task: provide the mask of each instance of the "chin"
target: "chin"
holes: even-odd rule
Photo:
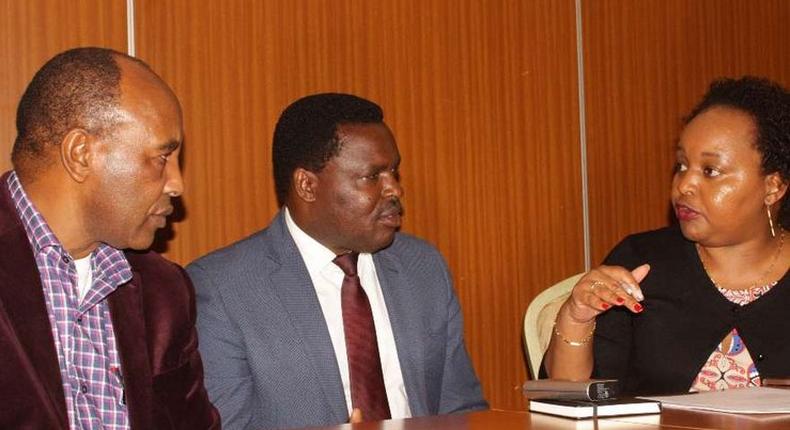
[[[347,248],[359,253],[374,253],[388,247],[393,241],[395,235],[391,235],[387,238],[383,238],[373,241],[367,241],[365,242],[359,241],[354,244],[354,246],[347,247]]]
[[[135,238],[130,238],[127,245],[122,249],[131,249],[137,251],[144,251],[150,248],[153,243],[154,239],[154,235],[149,235],[151,236]]]
[[[374,250],[370,251],[371,253],[379,251],[386,248],[390,246],[394,240],[395,235],[394,236],[394,232],[390,234],[385,238],[379,241],[373,246]]]
[[[679,225],[682,233],[684,237],[688,240],[695,242],[699,240],[700,235],[697,229],[692,228],[686,223],[680,222]]]
[[[713,246],[714,247],[723,246],[732,243],[726,238],[728,237],[720,232],[718,233],[709,229],[694,228],[690,226],[681,224],[681,232],[686,239],[702,246],[709,247]]]

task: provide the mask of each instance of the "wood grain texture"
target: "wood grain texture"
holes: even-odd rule
[[[17,105],[24,90],[35,73],[49,58],[66,49],[81,46],[103,46],[126,52],[126,5],[124,0],[71,0],[67,2],[60,0],[0,0],[0,155],[0,172],[11,168],[10,154],[16,134],[15,122]]]
[[[790,2],[783,0],[642,0],[638,1],[592,0],[583,3],[587,143],[588,147],[590,218],[593,265],[597,265],[611,248],[625,235],[666,225],[669,219],[669,190],[674,159],[674,148],[684,117],[699,100],[713,79],[719,77],[735,77],[747,74],[764,76],[790,86],[790,52],[787,26],[790,21]]]
[[[327,91],[351,92],[381,103],[401,149],[406,211],[404,230],[433,242],[449,260],[466,320],[467,344],[492,407],[519,409],[525,406],[518,386],[527,378],[521,344],[521,321],[528,302],[546,286],[583,268],[574,15],[573,0],[509,1],[436,0],[336,1],[294,0],[240,1],[139,0],[137,6],[137,53],[173,85],[184,106],[187,139],[184,155],[187,189],[184,199],[186,218],[175,224],[167,255],[182,264],[265,226],[276,211],[270,159],[272,129],[282,107],[308,93]]]

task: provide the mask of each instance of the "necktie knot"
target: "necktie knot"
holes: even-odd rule
[[[350,252],[336,256],[334,260],[333,258],[333,263],[340,267],[344,274],[348,276],[357,276],[357,263],[359,254],[356,252]]]

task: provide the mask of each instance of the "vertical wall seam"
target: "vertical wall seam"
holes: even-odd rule
[[[591,247],[589,213],[588,176],[587,151],[586,122],[585,86],[583,41],[582,26],[582,0],[575,0],[576,36],[577,70],[579,115],[580,170],[581,180],[582,216],[584,253],[584,261],[585,271],[591,270]]]
[[[135,35],[135,4],[134,0],[126,0],[127,28],[127,54],[131,56],[136,56]]]

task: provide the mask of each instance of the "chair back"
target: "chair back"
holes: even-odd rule
[[[573,287],[585,273],[581,273],[563,280],[551,286],[539,294],[528,306],[524,319],[524,338],[530,375],[531,379],[538,379],[541,362],[551,339],[555,318],[561,306],[568,297]]]

